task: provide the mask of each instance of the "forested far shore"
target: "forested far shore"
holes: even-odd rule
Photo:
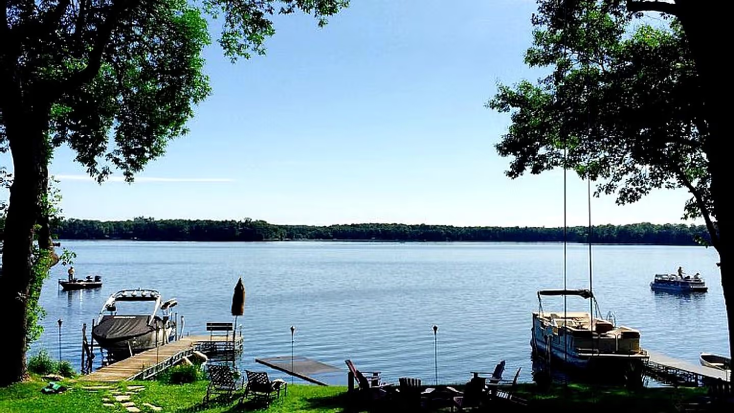
[[[412,225],[393,223],[366,223],[322,226],[306,225],[286,225],[272,224],[262,220],[245,219],[241,220],[209,220],[159,219],[139,217],[131,220],[117,221],[105,221],[78,219],[64,219],[55,223],[54,233],[57,238],[71,240],[94,240],[111,239],[157,241],[269,241],[316,240],[397,241],[444,242],[449,241],[536,242],[561,242],[565,239],[569,242],[588,243],[589,228],[584,226],[570,227],[564,231],[564,227],[498,227],[435,225]],[[704,225],[638,223],[625,225],[600,225],[591,227],[591,242],[609,244],[707,245],[709,236]]]

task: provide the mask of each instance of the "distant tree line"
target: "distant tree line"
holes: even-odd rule
[[[564,229],[560,227],[466,227],[443,225],[411,225],[392,223],[370,223],[324,226],[271,224],[262,220],[189,220],[179,219],[159,220],[152,218],[139,217],[131,220],[119,221],[105,221],[74,219],[63,219],[57,222],[54,233],[61,239],[78,239],[91,240],[112,239],[162,241],[272,241],[305,240],[414,241],[440,242],[449,241],[558,242],[564,241]],[[698,225],[637,223],[626,225],[603,225],[591,227],[592,243],[627,244],[688,245],[706,244],[709,238],[707,228]],[[566,228],[566,241],[571,242],[588,243],[589,228],[580,226]]]

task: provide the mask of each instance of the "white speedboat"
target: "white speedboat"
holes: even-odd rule
[[[607,319],[593,317],[591,312],[554,311],[544,312],[541,296],[578,296],[592,301],[592,306],[598,315],[598,306],[592,291],[585,289],[579,290],[538,290],[539,311],[533,313],[533,321],[531,345],[535,354],[555,365],[560,364],[572,370],[578,370],[590,373],[597,379],[625,380],[632,373],[640,374],[644,361],[649,358],[646,351],[640,347],[641,334],[639,330],[623,326],[616,326],[613,318]]]
[[[135,290],[121,290],[111,295],[105,302],[101,310],[96,324],[92,330],[92,336],[99,346],[107,351],[113,359],[119,360],[139,352],[154,348],[167,343],[172,340],[176,328],[175,321],[170,318],[170,310],[178,303],[173,299],[163,302],[159,291],[147,289],[137,289]],[[162,315],[157,315],[160,309]]]

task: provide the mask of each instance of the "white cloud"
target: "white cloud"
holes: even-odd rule
[[[139,177],[135,177],[134,182],[138,183],[145,182],[153,182],[200,183],[233,182],[235,180],[228,178],[177,178],[155,177],[145,177],[141,176]],[[53,175],[53,178],[62,181],[90,181],[94,182],[94,179],[87,175]],[[124,178],[119,176],[111,176],[107,178],[106,182],[124,182]]]

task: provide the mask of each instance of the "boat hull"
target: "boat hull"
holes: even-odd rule
[[[708,353],[701,353],[699,358],[700,364],[704,366],[721,370],[726,371],[731,369],[731,358],[719,355]]]
[[[100,281],[73,281],[73,282],[66,280],[59,280],[59,284],[63,290],[67,291],[76,290],[86,289],[101,288],[103,283]]]
[[[680,284],[666,284],[651,282],[650,285],[651,289],[655,291],[659,291],[677,293],[707,292],[708,287],[704,285],[694,285],[682,283]]]

